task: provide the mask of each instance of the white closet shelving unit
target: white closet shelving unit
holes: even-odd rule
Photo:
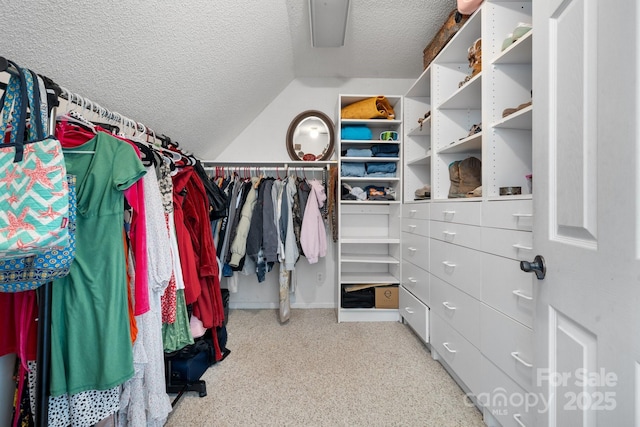
[[[403,142],[404,161],[403,202],[401,225],[402,231],[401,236],[402,242],[401,285],[399,291],[399,309],[401,317],[425,343],[429,342],[430,277],[429,270],[429,259],[430,207],[429,200],[414,201],[416,190],[431,185],[432,159],[432,99],[431,86],[432,70],[429,66],[410,88],[404,97],[405,113],[404,117],[405,131]]]
[[[532,260],[535,254],[532,236],[533,215],[532,194],[527,178],[532,172],[532,106],[525,107],[505,117],[502,112],[508,108],[516,108],[532,100],[532,42],[534,28],[503,50],[503,40],[521,23],[532,24],[532,1],[489,0],[482,6],[483,68],[483,120],[486,124],[483,142],[483,184],[482,231],[480,327],[481,379],[482,389],[494,394],[502,387],[510,395],[526,395],[535,391],[533,318],[535,309],[534,279],[520,271],[519,260]],[[496,422],[504,426],[534,426],[536,409],[515,406],[511,401],[507,407],[499,407],[494,398],[483,401],[485,418],[490,423]],[[500,188],[510,186],[520,187],[522,195],[500,196]]]
[[[477,12],[469,18],[464,26],[434,60],[431,66],[431,90],[433,106],[432,119],[432,199],[437,200],[447,199],[450,181],[449,166],[452,162],[472,156],[482,159],[483,131],[469,136],[471,127],[482,122],[482,87],[484,70],[465,83],[459,86],[471,72],[467,56],[468,49],[481,35],[481,13]]]
[[[339,229],[337,287],[337,314],[338,322],[360,321],[399,321],[398,309],[358,308],[342,308],[342,297],[343,287],[350,285],[370,284],[381,285],[398,285],[400,281],[400,216],[402,192],[402,126],[403,100],[401,96],[386,96],[394,109],[395,119],[369,119],[365,120],[343,119],[340,114],[342,107],[361,100],[377,96],[378,95],[339,95],[338,109],[337,146],[339,173],[338,192],[346,184],[353,188],[358,187],[365,190],[369,185],[392,190],[395,195],[393,200],[339,200]],[[396,170],[394,176],[343,176],[342,165],[352,163],[378,163],[390,162],[395,164]],[[398,147],[398,157],[346,157],[346,151],[350,148],[369,148],[377,144],[390,144]],[[364,125],[372,131],[372,139],[366,140],[342,139],[342,127],[352,125]],[[379,137],[380,133],[389,130],[398,132],[398,141],[381,141]]]
[[[404,190],[403,201],[410,201],[414,199],[415,191],[425,185],[431,185],[431,161],[432,157],[431,136],[431,69],[429,66],[412,86],[404,97],[405,113],[404,112],[405,133],[403,141],[404,161],[404,179],[403,186]]]
[[[404,138],[404,190],[401,246],[418,250],[413,252],[403,250],[400,310],[402,318],[430,346],[432,354],[470,396],[525,396],[534,389],[533,354],[533,317],[535,302],[532,277],[520,271],[519,261],[533,259],[532,226],[533,222],[532,193],[527,176],[532,173],[532,105],[503,117],[503,110],[523,105],[532,99],[532,29],[503,50],[503,42],[519,23],[531,23],[533,1],[487,0],[425,70],[405,96],[405,122],[409,123]],[[482,159],[482,197],[449,200],[449,163],[472,156]],[[499,399],[474,399],[489,426],[534,426],[534,408],[519,407]],[[468,49],[478,38],[482,38],[482,72],[460,85],[471,72],[468,61]],[[414,191],[426,184],[431,184],[431,201],[414,201]],[[521,187],[521,195],[500,196],[500,187]],[[417,119],[428,111],[432,112],[421,131],[417,131]],[[468,135],[474,124],[481,124],[482,132]],[[425,254],[420,257],[414,256],[419,250]]]

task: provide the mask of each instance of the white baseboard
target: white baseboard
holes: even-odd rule
[[[229,309],[279,309],[279,303],[260,302],[229,302]],[[293,303],[291,306],[292,309],[335,309],[336,307],[334,303]]]

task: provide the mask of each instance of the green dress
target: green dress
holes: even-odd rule
[[[51,396],[77,393],[89,390],[106,390],[123,383],[133,375],[132,345],[130,337],[125,256],[123,238],[124,191],[144,175],[145,170],[132,146],[100,131],[95,137],[72,151],[94,151],[94,154],[64,153],[68,173],[77,176],[77,204],[76,256],[68,276],[53,283],[51,339]]]

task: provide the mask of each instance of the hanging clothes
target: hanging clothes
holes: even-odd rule
[[[246,189],[247,195],[241,210],[234,240],[231,245],[231,257],[229,263],[230,267],[238,267],[242,258],[245,256],[247,243],[247,238],[256,201],[257,195],[257,185],[259,181],[259,177],[254,177],[249,181],[249,185]]]
[[[235,266],[231,265],[233,253],[233,244],[240,245],[236,240],[240,223],[243,217],[242,212],[248,198],[252,191],[252,185],[251,181],[244,180],[238,182],[238,191],[235,210],[233,220],[228,237],[227,252],[225,257],[225,261],[229,268],[237,271],[237,270],[241,269],[240,264],[241,258],[237,260]],[[245,232],[242,228],[240,232],[244,233]],[[252,203],[251,198],[249,203]]]
[[[193,303],[193,314],[202,321],[205,328],[214,328],[221,325],[224,319],[223,308],[219,279],[219,271],[209,217],[207,197],[203,183],[197,174],[192,174],[191,178],[187,185],[187,196],[184,206],[185,215],[189,220],[187,224],[194,249],[200,282],[201,296]]]
[[[300,240],[306,257],[310,264],[314,264],[318,262],[319,257],[325,257],[327,249],[326,232],[321,210],[325,204],[326,198],[324,187],[320,181],[316,180],[309,181],[311,191],[307,203],[303,220]]]
[[[297,176],[296,184],[297,190],[294,196],[294,204],[292,209],[294,222],[294,230],[300,255],[304,255],[304,250],[301,244],[301,232],[305,209],[310,191],[310,188],[306,180]]]
[[[175,228],[174,214],[173,212],[168,215],[170,245],[172,254],[174,278],[176,279],[176,310],[173,323],[168,323],[164,322],[162,326],[163,346],[165,352],[172,352],[194,343],[190,330],[189,323],[189,318],[186,305],[185,288],[182,273],[182,263],[179,252],[177,235]]]
[[[101,132],[88,142],[78,147],[77,151],[93,151],[93,155],[72,153],[64,154],[68,172],[77,176],[77,218],[76,257],[68,276],[54,282],[52,306],[56,307],[52,314],[51,383],[51,395],[72,394],[87,390],[104,390],[121,384],[133,375],[132,351],[129,336],[125,263],[121,235],[123,220],[124,191],[144,175],[144,168],[132,146]],[[88,342],[94,348],[93,357],[85,358]],[[84,369],[73,369],[80,365]]]
[[[246,241],[246,256],[250,257],[256,263],[262,246],[263,228],[263,209],[266,183],[269,179],[262,179],[262,177],[257,185],[256,199],[252,213]]]
[[[263,216],[263,222],[262,226],[263,230],[262,239],[263,256],[266,263],[272,266],[278,261],[278,231],[276,227],[274,204],[274,198],[272,197],[275,180],[271,179],[265,185],[264,193]]]
[[[130,239],[135,260],[134,264],[135,274],[138,279],[134,288],[134,314],[137,316],[148,312],[150,308],[147,278],[148,272],[146,230],[145,195],[143,180],[139,180],[124,191],[124,195],[126,200],[133,210],[133,215],[128,235]],[[141,157],[140,151],[135,144],[127,140],[119,138],[133,147],[138,157]]]
[[[184,292],[185,299],[187,304],[191,304],[197,300],[201,293],[200,283],[197,270],[196,257],[191,236],[187,227],[184,209],[184,205],[187,194],[187,185],[193,173],[193,169],[187,168],[181,170],[172,177],[173,183],[174,213],[174,221],[176,232],[183,278],[185,287]]]
[[[284,231],[284,250],[285,248],[284,258],[285,268],[288,270],[294,270],[296,262],[298,261],[300,253],[299,252],[294,230],[293,211],[292,213],[294,196],[297,192],[295,176],[290,176],[286,181],[282,197],[283,200],[281,214],[282,228]]]
[[[154,167],[150,166],[146,169],[147,173],[143,179],[147,217],[146,224],[148,271],[148,278],[150,309],[147,313],[136,316],[139,333],[133,348],[135,375],[124,384],[120,402],[119,426],[142,427],[163,426],[171,409],[171,405],[166,389],[163,351],[160,296],[166,288],[173,273],[171,253],[166,249],[170,247],[169,231],[166,225],[162,200]]]
[[[171,269],[172,271],[169,283],[167,287],[161,296],[162,316],[162,322],[171,324],[175,322],[177,309],[177,294],[178,288],[184,289],[177,246],[174,247],[175,241],[175,235],[173,221],[173,185],[170,174],[170,168],[168,164],[168,159],[160,156],[156,165],[156,169],[159,191],[161,195],[164,216],[169,238],[169,245],[165,248],[171,256]]]

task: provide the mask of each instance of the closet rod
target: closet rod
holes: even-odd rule
[[[72,92],[64,87],[58,85],[61,91],[59,98],[65,100],[91,112],[98,114],[103,118],[121,124],[125,129],[127,125],[132,129],[136,129],[134,131],[143,133],[161,142],[161,145],[166,149],[169,144],[179,148],[178,142],[163,134],[158,134],[151,128],[140,122],[131,119],[117,112],[107,109],[85,97]]]
[[[280,171],[284,172],[293,170],[318,171],[324,171],[327,169],[324,167],[314,167],[294,166],[272,167],[250,166],[204,166],[205,171],[214,171],[222,169],[223,171],[234,172],[253,172],[260,171],[258,172],[269,171]]]
[[[151,130],[147,126],[139,122],[133,120],[117,112],[107,109],[85,97],[72,92],[62,86],[59,86],[61,91],[59,98],[67,101],[93,113],[99,114],[101,118],[102,118],[116,122],[120,124],[124,127],[128,125],[136,130],[141,132]],[[154,136],[151,132],[149,135]]]

